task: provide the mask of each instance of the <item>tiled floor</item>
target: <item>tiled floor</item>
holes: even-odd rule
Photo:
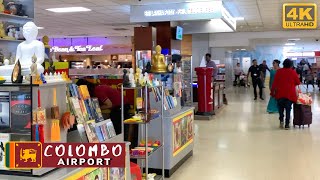
[[[267,100],[263,101],[259,100],[254,102],[252,98],[252,89],[236,88],[229,91],[227,95],[229,103],[212,121],[196,121],[196,137],[194,155],[169,179],[176,180],[320,180],[320,123],[318,122],[320,103],[314,94],[314,106],[313,104],[314,121],[311,128],[284,130],[278,128],[279,123],[277,115],[271,115],[266,113]],[[320,93],[316,90],[316,94]]]

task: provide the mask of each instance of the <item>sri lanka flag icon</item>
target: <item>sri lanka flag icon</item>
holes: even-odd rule
[[[12,169],[37,169],[42,167],[42,144],[39,142],[7,142],[5,146],[5,163],[7,168]]]

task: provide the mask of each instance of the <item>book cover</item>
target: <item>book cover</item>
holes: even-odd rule
[[[8,92],[0,92],[0,127],[10,127],[10,93]]]
[[[93,120],[89,121],[86,123],[84,123],[85,130],[89,141],[91,143],[95,143],[99,142],[98,138],[96,134],[95,127],[95,121],[91,121]]]
[[[21,130],[27,128],[27,129],[31,128],[31,115],[32,111],[31,100],[31,96],[29,92],[24,92],[21,91],[17,92],[11,92],[11,103],[10,101],[11,107],[11,125],[12,129],[16,129]]]
[[[87,114],[88,112],[89,119],[95,119],[93,115],[92,110],[90,106],[90,101],[89,103],[88,99],[84,100],[83,100],[86,110]]]
[[[106,124],[104,124],[100,126],[100,128],[102,132],[103,138],[104,136],[105,141],[108,139],[110,139],[109,135],[107,131]]]
[[[90,98],[90,95],[88,89],[86,85],[82,85],[80,86],[79,87],[79,88],[82,98],[85,100]]]
[[[104,142],[105,140],[102,133],[100,126],[96,126],[95,128],[96,134],[98,138],[99,142]]]
[[[113,124],[111,120],[107,120],[106,127],[108,133],[110,138],[114,137],[115,135],[116,137],[116,134]]]
[[[88,113],[85,107],[84,100],[79,100],[80,108],[81,108],[81,112],[82,114],[85,118],[85,120],[87,120],[89,119],[86,119],[86,116],[88,116]]]
[[[69,99],[71,103],[73,110],[75,113],[76,119],[78,124],[80,124],[84,122],[84,117],[83,117],[79,101],[76,97],[70,97]]]
[[[72,97],[76,97],[76,95],[74,91],[73,85],[71,84],[69,84],[69,91]]]
[[[7,169],[5,165],[5,144],[10,141],[10,135],[6,133],[0,133],[0,169]]]
[[[100,107],[98,98],[93,98],[91,99],[92,105],[95,111],[94,111],[96,115],[96,122],[99,122],[104,121],[104,120],[101,109]]]

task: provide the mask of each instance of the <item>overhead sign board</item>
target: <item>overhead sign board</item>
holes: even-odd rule
[[[153,5],[132,5],[131,8],[130,18],[130,22],[150,22],[173,21],[177,21],[200,20],[204,20],[221,18],[222,14],[221,9],[223,8],[222,1],[213,1],[209,2],[194,2],[163,4],[165,3]]]
[[[286,29],[316,29],[317,27],[317,5],[314,3],[287,3],[283,4],[283,28]]]

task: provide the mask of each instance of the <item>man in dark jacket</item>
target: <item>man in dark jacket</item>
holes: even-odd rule
[[[262,74],[262,84],[263,88],[265,88],[265,84],[266,74],[267,69],[270,73],[270,70],[266,63],[266,60],[263,60],[263,63],[258,66],[260,67]]]

